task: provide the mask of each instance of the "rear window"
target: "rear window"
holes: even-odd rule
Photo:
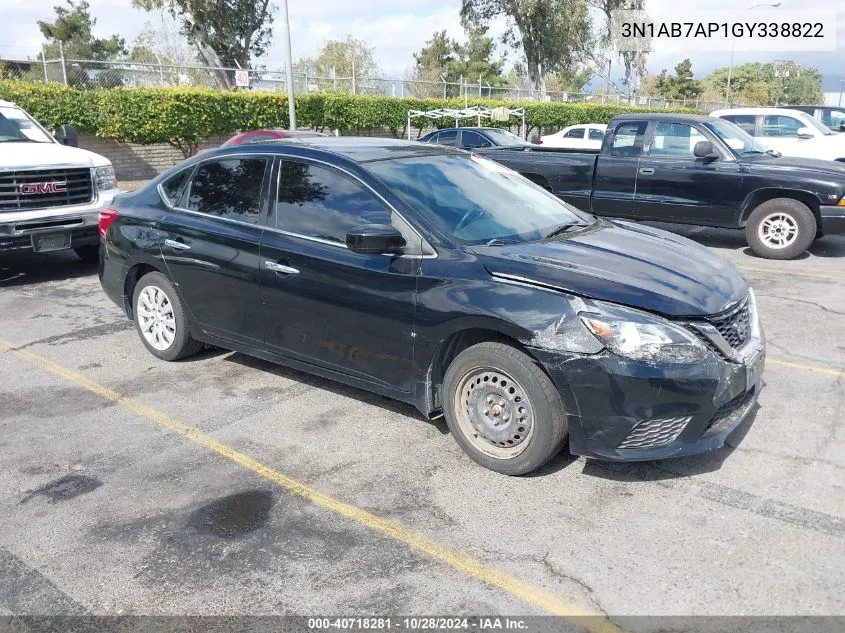
[[[176,206],[183,192],[193,170],[193,167],[181,171],[171,176],[160,185],[160,190],[166,202],[172,206]]]

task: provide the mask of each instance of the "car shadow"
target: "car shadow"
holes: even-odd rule
[[[273,374],[282,378],[356,400],[369,405],[425,423],[435,428],[442,434],[447,435],[449,431],[445,421],[442,417],[432,420],[425,417],[412,405],[362,389],[346,385],[336,381],[293,369],[289,367],[236,352],[227,355],[224,360],[257,370]],[[207,350],[208,355],[213,355],[215,350]]]
[[[657,481],[682,478],[718,471],[744,439],[752,427],[761,406],[757,403],[749,414],[734,430],[727,438],[723,447],[707,453],[663,460],[635,462],[613,462],[588,459],[582,470],[584,475],[621,482]]]
[[[58,251],[51,253],[38,254],[25,252],[0,253],[0,288],[13,287],[55,281],[59,281],[96,275],[98,270],[98,263],[84,263],[71,251]]]

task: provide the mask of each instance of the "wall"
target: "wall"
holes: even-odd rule
[[[114,166],[118,180],[130,181],[139,180],[145,180],[153,177],[184,158],[181,151],[166,144],[143,145],[103,140],[89,134],[79,134],[79,147],[97,153],[111,160]],[[227,137],[218,137],[204,140],[199,147],[214,147],[225,141]]]

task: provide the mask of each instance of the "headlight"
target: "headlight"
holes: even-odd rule
[[[93,169],[95,182],[98,190],[104,190],[117,188],[117,182],[114,171],[113,166],[105,166],[101,167],[97,167]]]
[[[593,302],[586,312],[580,312],[580,317],[587,328],[611,351],[621,356],[636,360],[665,363],[690,363],[700,361],[706,354],[708,349],[695,335],[685,329],[662,318],[632,309],[601,302]]]

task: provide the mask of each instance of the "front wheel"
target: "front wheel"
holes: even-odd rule
[[[136,285],[133,297],[133,309],[136,328],[145,347],[157,358],[168,361],[174,361],[194,354],[202,348],[202,343],[195,340],[190,336],[190,327],[185,310],[172,283],[160,272],[152,272],[143,276]]]
[[[499,343],[485,342],[473,346],[460,353],[450,364],[443,381],[444,414],[453,437],[471,458],[488,469],[508,475],[520,475],[536,470],[560,451],[567,432],[567,421],[559,393],[550,379],[527,355],[511,346]]]
[[[794,199],[780,198],[767,201],[756,207],[748,219],[745,231],[748,243],[754,253],[767,259],[792,259],[806,251],[816,237],[818,229],[814,215],[806,205]]]

